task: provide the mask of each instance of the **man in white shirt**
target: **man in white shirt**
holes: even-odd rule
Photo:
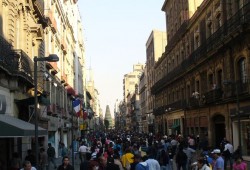
[[[24,165],[22,169],[20,170],[37,170],[34,166],[33,168],[30,161],[25,161],[23,165]]]
[[[85,142],[82,142],[80,148],[79,146],[79,150],[77,151],[79,151],[79,155],[81,162],[82,163],[85,159],[86,161],[86,153],[88,150],[87,145],[86,147]]]
[[[233,156],[234,149],[232,144],[228,141],[226,141],[226,145],[225,143],[223,152],[224,160],[224,166],[225,170],[227,167],[227,163],[229,160],[230,168],[231,169],[232,169],[233,161],[232,154]]]
[[[151,150],[147,151],[148,158],[145,162],[148,164],[149,168],[149,170],[161,170],[161,168],[159,162],[155,159],[152,157],[154,156]]]

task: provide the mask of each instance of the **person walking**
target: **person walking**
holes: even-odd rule
[[[64,143],[62,143],[61,154],[62,157],[68,156],[68,150]]]
[[[122,164],[124,169],[129,170],[130,170],[131,166],[131,164],[135,161],[133,160],[134,156],[131,152],[130,148],[129,147],[125,149],[125,154],[122,155],[121,160]]]
[[[64,156],[62,161],[64,162],[56,169],[59,170],[74,170],[74,167],[70,164],[69,157],[68,156]]]
[[[221,158],[221,153],[220,149],[215,149],[211,152],[215,161],[213,165],[213,170],[224,170],[224,161],[222,157]]]
[[[50,142],[48,145],[47,153],[48,159],[48,169],[50,169],[50,161],[53,165],[55,170],[57,167],[55,161],[55,149],[51,144]]]
[[[35,156],[30,148],[29,150],[28,148],[27,152],[27,156],[25,158],[26,161],[30,161],[31,165],[35,167],[36,167],[36,160]]]
[[[86,153],[88,149],[86,145],[85,146],[85,142],[82,142],[80,147],[79,148],[78,152],[79,150],[79,157],[81,161],[81,164],[85,159],[86,161]]]
[[[107,169],[105,170],[120,170],[119,166],[118,165],[114,163],[114,158],[110,156],[109,156],[107,160],[107,164],[105,168]]]
[[[24,167],[19,170],[38,170],[36,168],[32,166],[31,162],[27,160],[25,160],[23,166]]]
[[[206,158],[206,156],[202,157],[199,157],[197,160],[197,164],[198,170],[210,170],[210,166]]]
[[[222,154],[224,158],[224,169],[227,169],[227,164],[229,161],[230,169],[231,170],[232,170],[233,166],[233,154],[234,150],[233,146],[230,142],[226,140],[224,147],[224,149],[222,153]]]
[[[16,152],[15,151],[12,155],[12,159],[10,161],[10,170],[19,170],[21,167],[22,166],[21,159],[18,153]]]
[[[178,149],[178,151],[176,155],[176,158],[175,158],[177,166],[177,170],[180,170],[182,166],[182,170],[187,170],[187,164],[188,158],[186,154],[183,150],[183,146],[180,145]]]
[[[143,158],[141,157],[138,164],[136,165],[135,170],[149,170],[149,167],[147,163],[145,162],[147,158],[146,157],[145,155]]]
[[[193,149],[189,147],[190,146],[186,143],[184,143],[183,146],[183,151],[187,156],[187,160],[186,169],[190,169],[191,165],[193,161],[194,160],[192,160],[195,154],[196,150]]]
[[[148,164],[149,168],[149,170],[161,170],[159,162],[154,158],[155,156],[154,157],[154,152],[147,151],[147,154],[148,158],[145,162]]]
[[[247,170],[247,165],[240,156],[236,158],[235,157],[235,161],[233,165],[233,170]]]
[[[48,169],[47,165],[48,167],[48,158],[47,153],[46,153],[44,148],[41,148],[40,150],[40,154],[39,157],[40,155],[39,159],[40,157],[39,161],[40,169],[43,170],[47,170]]]

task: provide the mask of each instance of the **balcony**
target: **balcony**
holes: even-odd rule
[[[239,35],[243,35],[245,34],[245,30],[249,29],[250,17],[250,3],[247,3],[244,7],[239,10],[236,14],[229,19],[215,32],[202,44],[189,55],[186,60],[182,61],[182,63],[164,76],[152,86],[151,91],[154,95],[155,94],[168,85],[179,78],[188,71],[202,63],[208,59],[209,54],[216,52],[218,49],[223,48],[224,45],[225,47],[225,43],[229,43],[231,41],[235,41]],[[166,52],[171,50],[170,44],[169,46],[170,47],[166,46]],[[232,36],[234,33],[236,34],[232,40]],[[171,42],[172,40],[171,38],[170,42],[172,43],[174,44],[174,40]],[[180,27],[180,30],[184,29],[185,24],[182,29]]]
[[[170,40],[168,43],[168,44],[165,49],[167,55],[177,43],[182,37],[185,32],[186,32],[188,24],[188,21],[184,21],[186,22],[183,22],[179,29],[177,31],[174,35]]]
[[[51,9],[48,14],[48,17],[51,28],[54,34],[55,33],[58,31],[57,24],[56,20],[54,16],[54,13]]]
[[[17,76],[19,76],[25,79],[31,83],[33,83],[32,72],[33,68],[34,70],[33,65],[34,65],[32,60],[30,58],[23,50],[19,49],[17,50],[15,50],[16,56],[17,54],[18,61],[16,69],[17,69],[16,72]]]
[[[17,69],[18,59],[15,52],[14,51],[11,44],[1,36],[0,37],[0,68],[4,70],[10,75],[12,75],[15,70],[16,67]]]
[[[171,111],[175,110],[182,109],[186,108],[187,104],[186,100],[178,100],[178,101],[171,103],[165,106],[166,109],[170,109]]]
[[[61,76],[61,83],[64,83],[64,85],[68,85],[67,76],[67,75],[63,72]]]
[[[62,37],[61,46],[62,51],[63,49],[64,54],[67,54],[67,44],[64,37],[63,39]]]
[[[58,69],[57,64],[56,62],[46,62],[46,66],[50,71],[51,69],[51,73],[55,75],[56,74],[58,73]]]
[[[47,113],[48,115],[52,115],[56,114],[56,105],[55,104],[51,104],[47,106]]]
[[[153,109],[153,113],[155,116],[159,115],[163,115],[165,112],[165,106],[160,106],[160,107]]]
[[[223,92],[221,88],[217,88],[219,89],[215,89],[210,91],[206,93],[204,93],[204,102],[207,104],[215,103],[223,99]]]
[[[47,26],[48,22],[49,21],[45,18],[44,13],[44,0],[32,0],[33,3],[34,5],[33,4],[34,8],[36,17],[37,15],[38,21],[38,22],[44,26],[45,27]]]

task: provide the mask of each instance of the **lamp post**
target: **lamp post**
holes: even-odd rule
[[[37,106],[38,102],[37,95],[37,90],[38,92],[37,87],[37,62],[42,61],[55,62],[59,61],[59,57],[57,55],[53,54],[52,54],[47,57],[39,57],[39,58],[35,56],[33,60],[34,62],[34,99],[35,97],[34,106],[35,122],[35,147],[36,167],[38,167],[39,161],[39,156],[38,158],[39,153],[38,138],[38,121]]]

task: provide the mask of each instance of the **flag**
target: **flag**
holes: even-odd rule
[[[79,111],[80,113],[81,107],[81,101],[78,99],[77,99],[73,101],[73,106],[74,110],[77,114],[78,116]]]

